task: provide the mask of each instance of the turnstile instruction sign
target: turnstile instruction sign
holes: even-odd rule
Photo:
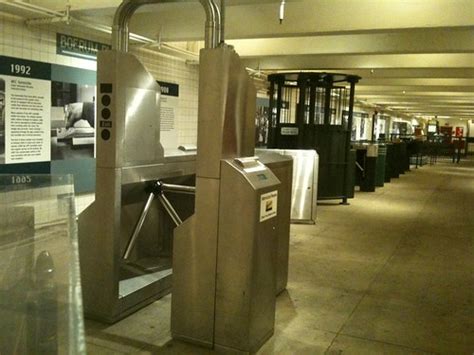
[[[261,195],[260,198],[260,222],[270,219],[277,216],[277,209],[278,191],[275,190]]]

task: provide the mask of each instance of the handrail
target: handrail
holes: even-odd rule
[[[113,22],[112,31],[112,48],[119,51],[128,52],[129,32],[128,23],[135,12],[140,6],[159,3],[162,0],[124,0],[116,10]],[[219,6],[214,2],[217,0],[199,0],[204,9],[206,14],[205,33],[205,48],[216,48],[223,39],[223,25],[221,17],[221,12]],[[221,0],[221,5],[223,5],[223,0]]]

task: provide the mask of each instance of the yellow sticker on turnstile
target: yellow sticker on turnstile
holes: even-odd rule
[[[277,216],[277,209],[278,191],[275,190],[261,195],[260,204],[260,222],[270,219]]]

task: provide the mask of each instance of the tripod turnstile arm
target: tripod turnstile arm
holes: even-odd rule
[[[134,228],[131,238],[130,238],[125,250],[123,257],[124,259],[128,259],[130,256],[131,252],[133,249],[139,234],[141,230],[147,215],[149,211],[155,196],[154,192],[151,192],[149,195],[147,200],[143,208],[139,218]]]
[[[142,210],[138,220],[135,226],[132,234],[127,244],[123,257],[125,260],[129,259],[131,253],[136,243],[136,241],[145,221],[153,201],[156,196],[158,199],[176,226],[178,226],[183,223],[177,212],[164,194],[165,191],[176,193],[191,194],[195,194],[195,187],[191,186],[183,185],[168,184],[157,181],[147,190],[149,194],[146,202]]]
[[[177,227],[183,223],[181,219],[169,201],[164,194],[160,194],[158,197],[159,200]]]
[[[169,192],[187,194],[195,194],[196,189],[194,186],[180,185],[173,184],[161,183],[161,188],[163,192]]]

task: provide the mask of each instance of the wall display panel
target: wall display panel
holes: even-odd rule
[[[49,111],[49,96],[50,88],[48,78],[50,74],[50,66],[43,63],[37,63],[3,56],[0,65],[0,147],[0,164],[11,164],[40,162],[49,160],[50,152],[47,131]]]
[[[95,88],[96,75],[94,71],[10,57],[0,56],[0,173],[52,174],[69,173],[76,175],[75,187],[77,192],[86,192],[94,190],[95,161],[94,156]]]
[[[164,149],[177,149],[178,147],[177,113],[179,101],[179,86],[178,84],[161,81],[157,81],[160,86],[161,90],[160,113],[160,140]]]
[[[95,191],[95,134],[96,112],[96,71],[4,56],[0,56],[0,173],[57,174],[73,174],[76,193]],[[161,139],[164,148],[173,149],[178,148],[177,110],[179,102],[179,84],[159,81],[162,89],[161,122]]]

